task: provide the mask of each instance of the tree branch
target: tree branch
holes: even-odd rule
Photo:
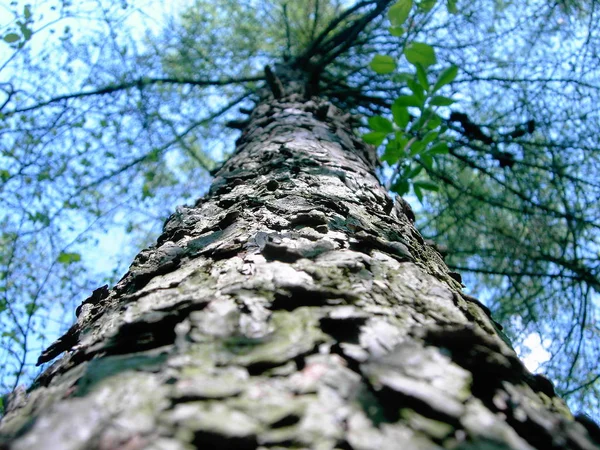
[[[5,112],[2,114],[6,117],[19,113],[35,110],[56,103],[67,100],[87,97],[91,96],[104,95],[133,88],[138,88],[155,84],[181,84],[206,87],[209,86],[221,86],[230,84],[251,82],[264,80],[264,76],[252,76],[254,77],[232,78],[217,80],[198,80],[187,78],[180,78],[168,77],[164,78],[156,77],[141,77],[132,81],[107,86],[103,88],[58,96],[38,104],[23,108],[19,108]]]
[[[275,74],[270,67],[271,66],[266,65],[264,69],[266,81],[275,99],[278,99],[284,96],[284,89],[281,81]]]

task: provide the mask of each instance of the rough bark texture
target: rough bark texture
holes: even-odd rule
[[[41,362],[67,352],[40,377],[32,391],[15,395],[0,426],[3,448],[19,449],[253,449],[298,448],[321,449],[597,449],[583,426],[575,421],[546,379],[528,374],[479,302],[462,294],[458,275],[449,273],[438,253],[425,243],[410,221],[410,210],[400,201],[392,202],[374,175],[375,154],[352,134],[347,118],[325,101],[289,96],[259,105],[238,143],[237,151],[218,173],[208,196],[192,207],[181,208],[169,218],[155,247],[140,252],[126,276],[112,289],[100,288],[78,309],[78,321],[70,331],[40,357]]]

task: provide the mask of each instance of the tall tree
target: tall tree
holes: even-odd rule
[[[40,357],[41,363],[68,352],[41,375],[31,393],[12,398],[0,429],[7,448],[279,448],[438,448],[597,449],[586,429],[574,420],[547,380],[529,373],[499,334],[485,307],[463,294],[436,251],[427,245],[413,226],[402,201],[392,201],[375,176],[376,154],[353,135],[349,117],[318,96],[305,97],[310,78],[296,67],[278,76],[267,70],[274,98],[268,96],[255,108],[232,156],[216,175],[208,195],[189,208],[182,208],[170,217],[156,245],[139,254],[125,277],[112,289],[100,288],[78,308],[78,322]]]
[[[141,44],[122,35],[117,3],[102,9],[107,29],[95,47],[84,48],[73,27],[59,40],[67,57],[52,71],[44,70],[42,83],[31,89],[39,73],[23,62],[22,79],[2,85],[8,97],[3,105],[6,169],[2,171],[3,204],[10,213],[3,217],[1,290],[2,338],[7,362],[15,362],[15,372],[20,375],[41,341],[30,333],[46,334],[47,324],[58,317],[56,299],[72,299],[91,282],[79,271],[82,254],[72,242],[74,233],[86,233],[96,223],[105,223],[124,206],[130,229],[149,222],[145,215],[159,216],[173,207],[174,199],[197,196],[212,164],[207,135],[218,136],[220,150],[232,132],[221,126],[245,127],[248,118],[234,113],[234,107],[253,108],[264,97],[257,88],[264,75],[256,69],[266,62],[282,62],[305,73],[297,77],[316,94],[348,112],[390,115],[388,110],[399,94],[411,102],[408,108],[393,108],[395,125],[383,117],[370,118],[370,142],[380,143],[390,131],[404,128],[404,159],[388,138],[385,158],[395,176],[388,185],[402,195],[412,188],[418,196],[427,188],[442,188],[441,195],[424,197],[425,205],[434,209],[417,214],[427,235],[450,246],[449,263],[454,267],[482,274],[487,292],[496,294],[493,305],[515,336],[553,336],[553,376],[559,375],[561,393],[581,394],[577,400],[593,399],[597,349],[592,295],[595,284],[593,246],[597,233],[594,182],[569,168],[594,168],[594,153],[585,146],[584,137],[559,131],[572,125],[574,114],[554,114],[564,107],[551,103],[560,85],[565,95],[595,98],[597,89],[568,43],[561,49],[564,59],[557,59],[544,43],[564,38],[579,25],[552,28],[555,20],[578,16],[590,25],[587,44],[594,42],[594,5],[529,5],[524,9],[511,2],[483,2],[472,6],[460,4],[460,15],[447,14],[444,3],[400,1],[389,14],[393,27],[388,31],[384,16],[369,9],[381,2],[359,2],[345,9],[343,3],[318,1],[257,3],[224,1],[198,1],[163,35]],[[430,105],[432,88],[449,63],[461,68],[451,87],[461,100],[451,112],[442,107],[439,120],[455,138],[434,149],[451,152],[433,163],[422,145],[438,131],[433,130],[420,142],[415,127],[427,109],[416,108],[414,95],[427,100],[422,106]],[[36,17],[30,7],[18,8],[17,28],[3,36],[21,54],[26,51]],[[410,56],[410,71],[421,65],[428,71],[378,76],[368,65],[384,72]],[[429,48],[414,41],[433,43],[440,65],[430,65],[418,51]],[[77,90],[62,70],[79,72],[93,68]],[[561,66],[568,62],[579,70],[577,76],[560,77]],[[553,71],[554,77],[540,79],[534,74],[541,66]],[[518,45],[503,57],[507,32]],[[576,120],[594,120],[594,108],[589,108]],[[56,287],[54,279],[72,290],[68,297]],[[40,268],[40,260],[48,261],[48,267]],[[449,98],[435,100],[448,105]]]
[[[336,83],[328,83],[326,68],[350,50],[389,4],[386,0],[359,3],[356,18],[344,11],[310,41],[308,48],[289,53],[282,64],[264,69],[266,84],[256,91],[256,103],[231,156],[218,171],[207,195],[191,207],[180,208],[169,218],[157,243],[139,254],[122,280],[114,288],[100,287],[77,309],[77,323],[39,357],[40,364],[65,353],[39,377],[30,392],[14,391],[0,426],[3,445],[9,448],[283,448],[552,448],[597,449],[598,429],[588,422],[577,423],[546,378],[528,373],[481,302],[462,293],[460,282],[413,226],[414,214],[402,199],[391,200],[376,177],[377,153],[354,134],[355,119],[331,103],[347,99]]]

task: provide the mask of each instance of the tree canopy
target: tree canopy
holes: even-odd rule
[[[14,1],[7,10],[14,17],[0,29],[4,56],[0,62],[0,226],[0,359],[6,369],[0,376],[3,391],[32,378],[38,352],[72,322],[74,306],[100,284],[114,282],[135,248],[153,241],[152,235],[178,204],[192,201],[204,193],[211,173],[229,153],[248,112],[259,100],[267,65],[300,71],[312,94],[323,96],[356,117],[357,133],[380,148],[382,181],[394,192],[411,197],[419,230],[447,254],[447,263],[464,277],[464,285],[488,304],[522,353],[526,339],[538,335],[550,357],[540,367],[556,381],[560,393],[576,407],[598,415],[598,322],[600,215],[599,151],[598,10],[594,1],[479,1],[304,0],[300,1],[194,0],[169,16],[148,14],[158,3],[71,2],[58,0],[43,6]],[[117,247],[121,265],[96,253]]]

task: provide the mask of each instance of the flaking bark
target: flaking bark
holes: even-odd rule
[[[49,358],[64,350],[65,354],[42,374],[31,391],[12,406],[0,424],[1,448],[22,449],[264,449],[287,448],[328,449],[593,449],[597,447],[544,378],[529,375],[482,306],[461,293],[461,285],[448,270],[439,254],[416,231],[403,203],[391,200],[374,175],[376,160],[373,150],[354,136],[346,116],[321,99],[304,100],[300,94],[266,101],[255,109],[231,159],[219,170],[208,195],[192,207],[179,208],[167,221],[156,245],[139,253],[125,277],[113,289],[92,295],[82,306],[71,334],[45,355]]]

